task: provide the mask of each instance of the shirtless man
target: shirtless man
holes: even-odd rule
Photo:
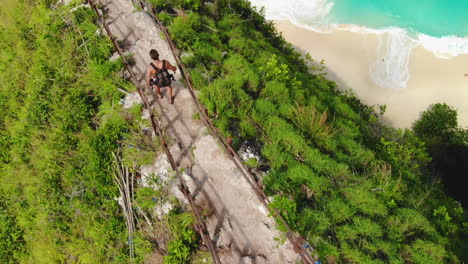
[[[156,87],[156,91],[155,91],[159,98],[163,98],[162,94],[160,89],[164,87],[168,87],[169,95],[169,100],[172,105],[173,103],[173,98],[172,94],[173,90],[171,86],[170,76],[164,77],[167,85],[160,87],[156,84],[161,82],[161,80],[158,80],[157,74],[158,70],[163,69],[171,70],[175,73],[178,67],[172,66],[169,61],[163,60],[159,60],[159,54],[156,50],[152,49],[150,52],[150,56],[153,61],[147,69],[147,73],[146,80],[148,87],[153,88],[153,86]]]

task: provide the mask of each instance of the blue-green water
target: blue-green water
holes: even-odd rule
[[[463,38],[468,36],[468,0],[248,0],[255,6],[265,8],[267,18],[273,20],[289,20],[298,25],[304,26],[312,29],[317,27],[330,26],[338,24],[352,24],[372,29],[400,28],[412,35],[422,34],[437,38],[449,36]]]
[[[333,0],[334,4],[330,14],[331,21],[342,24],[353,24],[365,26],[376,29],[392,27],[399,27],[407,30],[410,32],[417,32],[436,37],[452,35],[461,37],[468,36],[468,0]]]
[[[432,52],[437,56],[443,58],[449,58],[463,54],[468,54],[468,0],[249,0],[254,6],[264,7],[267,19],[276,20],[288,20],[299,26],[322,32],[344,24],[349,26],[338,28],[351,30],[355,32],[372,33],[377,34],[379,42],[375,61],[369,70],[370,76],[378,86],[394,89],[404,89],[411,75],[408,66],[413,49],[419,45]],[[370,45],[369,49],[376,48]]]

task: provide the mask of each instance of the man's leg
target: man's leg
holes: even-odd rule
[[[156,88],[156,93],[159,98],[163,98],[162,94],[161,93],[160,87],[156,85],[154,85]]]
[[[172,95],[172,91],[173,91],[171,86],[166,87],[168,88],[169,94],[170,103],[173,104],[174,99],[173,99]]]

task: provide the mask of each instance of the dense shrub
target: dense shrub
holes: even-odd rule
[[[112,199],[118,195],[118,190],[112,180],[111,163],[111,153],[116,150],[132,125],[120,113],[118,87],[125,88],[130,86],[116,74],[123,65],[119,62],[107,62],[112,50],[108,37],[96,34],[95,15],[90,8],[80,7],[71,13],[68,7],[47,8],[52,1],[8,1],[9,11],[0,13],[0,22],[9,21],[0,33],[0,80],[2,84],[0,91],[0,196],[0,263],[130,263],[125,226],[118,204]],[[141,255],[149,252],[140,250]]]
[[[434,104],[421,115],[420,119],[415,122],[413,126],[416,135],[420,137],[425,143],[432,160],[430,167],[433,174],[440,175],[441,179],[445,183],[447,192],[462,202],[465,207],[468,203],[468,196],[465,191],[464,184],[465,179],[459,176],[468,174],[468,165],[465,161],[468,157],[468,129],[460,127],[458,123],[457,114],[456,110],[445,104]]]
[[[185,53],[184,57],[201,100],[215,124],[225,136],[258,140],[264,167],[270,169],[263,180],[267,194],[275,197],[272,207],[279,210],[289,224],[307,238],[318,250],[324,263],[459,263],[456,254],[463,258],[463,224],[467,218],[461,207],[443,194],[441,186],[433,181],[433,175],[427,175],[427,165],[430,161],[424,142],[410,131],[396,130],[380,124],[379,119],[385,107],[379,113],[372,107],[364,105],[354,96],[340,90],[337,84],[327,79],[321,67],[315,67],[289,44],[275,31],[273,23],[268,21],[245,0],[215,1],[185,1],[174,0],[159,5],[170,32],[178,47]],[[427,114],[422,123],[415,125],[416,135],[426,134],[428,119],[439,120]],[[453,120],[453,111],[439,115],[444,119],[447,113]],[[167,13],[178,14],[176,18],[167,18]]]
[[[190,228],[193,224],[194,219],[190,213],[184,213],[182,214],[173,214],[169,216],[169,220],[172,239],[169,243],[168,248],[168,254],[164,258],[165,263],[170,264],[188,263],[190,258],[192,249],[196,246],[196,234],[194,230]]]

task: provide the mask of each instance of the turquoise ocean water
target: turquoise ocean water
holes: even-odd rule
[[[335,0],[330,15],[333,22],[348,24],[354,24],[366,26],[372,28],[377,28],[400,27],[414,33],[421,33],[436,37],[441,37],[450,35],[462,37],[468,36],[468,0]]]
[[[255,7],[264,7],[267,19],[276,20],[288,20],[297,25],[312,30],[322,32],[329,32],[335,27],[365,34],[377,34],[379,39],[378,56],[375,63],[369,71],[372,78],[379,86],[395,89],[404,89],[410,77],[408,66],[412,51],[416,46],[421,46],[434,53],[437,57],[449,59],[462,54],[468,54],[468,0],[249,0]],[[342,27],[343,23],[347,27]]]

